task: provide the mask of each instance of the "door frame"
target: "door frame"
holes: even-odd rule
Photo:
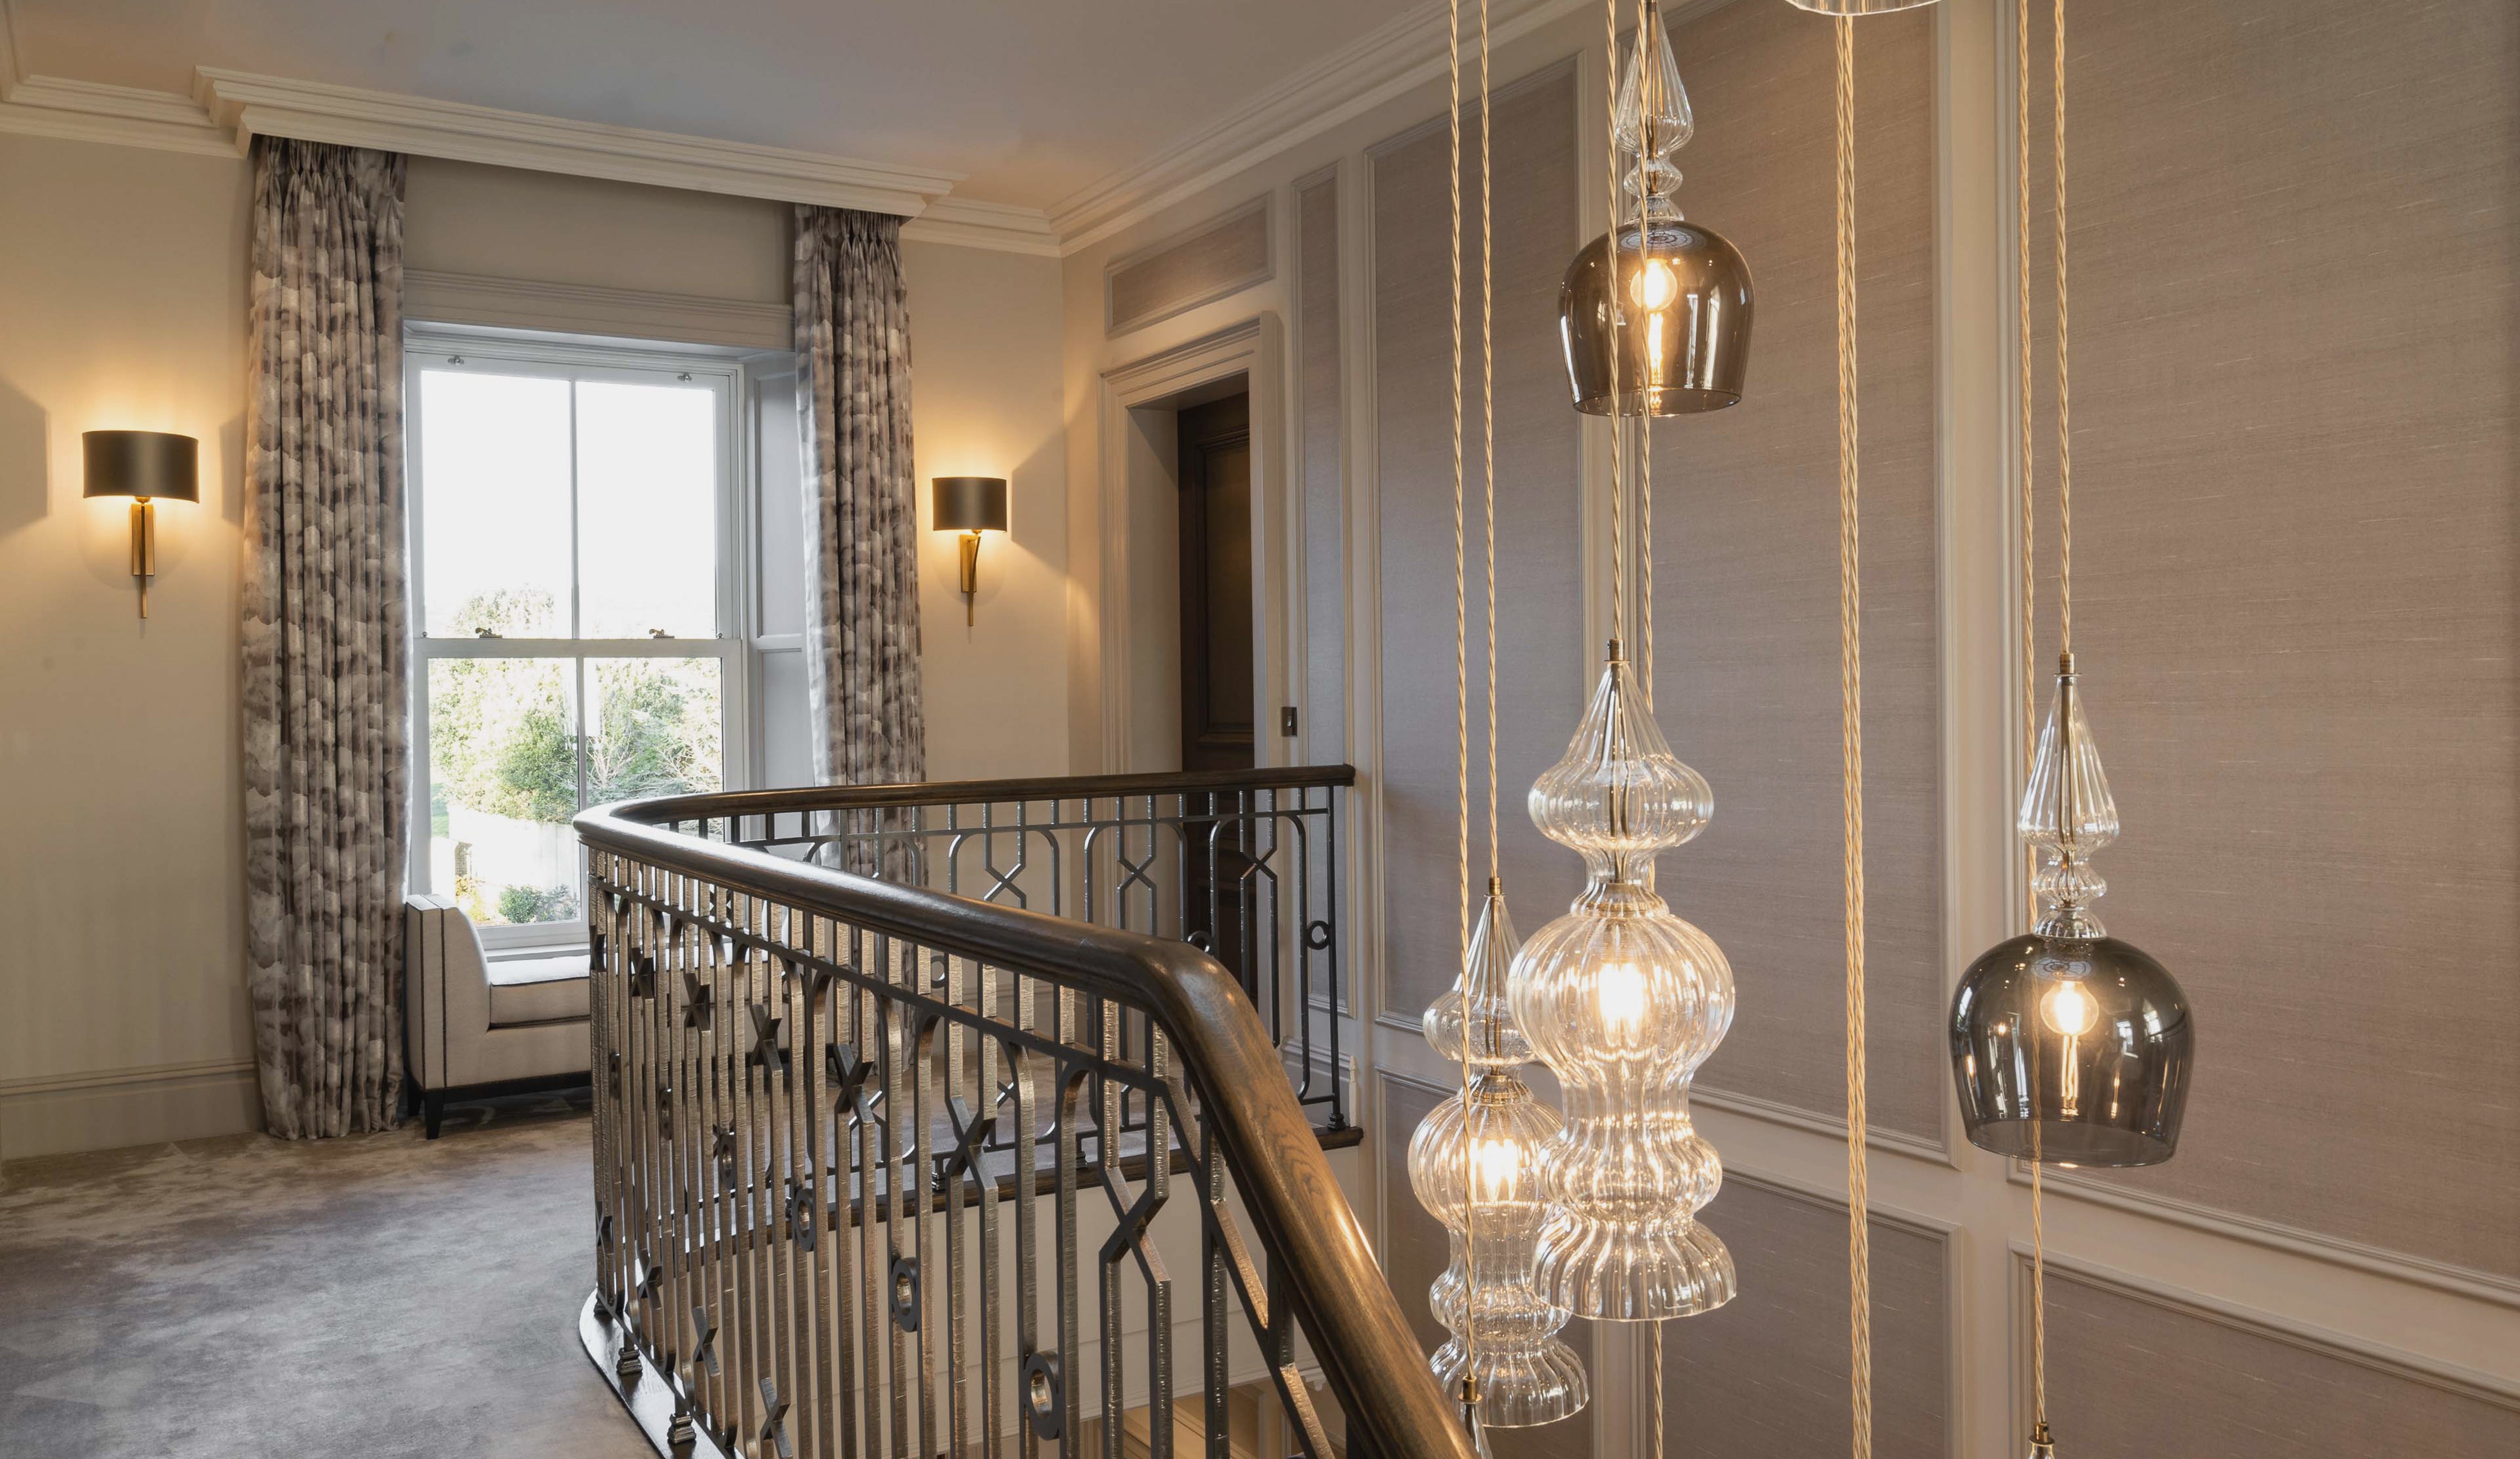
[[[1245,378],[1251,409],[1251,524],[1254,643],[1255,769],[1287,763],[1300,742],[1269,731],[1276,707],[1299,702],[1292,689],[1292,645],[1302,627],[1288,618],[1301,600],[1289,512],[1300,509],[1289,489],[1283,379],[1284,331],[1275,313],[1264,311],[1195,339],[1104,371],[1100,382],[1097,517],[1100,530],[1098,684],[1102,771],[1114,774],[1146,769],[1131,720],[1146,669],[1130,641],[1140,609],[1132,584],[1137,566],[1130,508],[1145,496],[1178,493],[1175,464],[1133,449],[1131,412],[1164,408],[1183,394],[1239,376]]]

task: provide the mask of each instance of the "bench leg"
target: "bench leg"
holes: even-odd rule
[[[445,1100],[442,1091],[428,1091],[424,1097],[424,1121],[427,1139],[433,1140],[439,1136]]]

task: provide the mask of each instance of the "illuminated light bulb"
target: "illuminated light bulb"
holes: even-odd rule
[[[2090,1032],[2098,1017],[2098,1004],[2079,979],[2060,979],[2042,1001],[2042,1018],[2048,1027],[2066,1038],[2077,1038]]]
[[[1617,1043],[1633,1043],[1643,1023],[1646,1003],[1645,979],[1633,963],[1613,962],[1600,967],[1598,976],[1598,996],[1604,1027]]]
[[[1670,263],[1663,258],[1648,256],[1630,278],[1628,288],[1630,298],[1639,308],[1650,312],[1661,311],[1679,295],[1679,279]]]

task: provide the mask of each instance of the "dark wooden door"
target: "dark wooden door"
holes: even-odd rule
[[[1248,395],[1235,395],[1179,413],[1182,739],[1185,770],[1251,769],[1255,729]]]
[[[1249,412],[1247,395],[1238,394],[1179,412],[1182,749],[1184,769],[1193,771],[1252,769],[1255,731]],[[1234,791],[1185,797],[1183,935],[1247,980],[1258,930],[1250,924],[1248,822],[1236,815],[1243,799]]]

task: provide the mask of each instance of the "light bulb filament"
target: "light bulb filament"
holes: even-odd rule
[[[1615,961],[1603,964],[1598,973],[1598,996],[1600,1013],[1607,1033],[1615,1042],[1629,1043],[1637,1042],[1644,1022],[1647,998],[1646,981],[1641,968],[1632,962]]]

